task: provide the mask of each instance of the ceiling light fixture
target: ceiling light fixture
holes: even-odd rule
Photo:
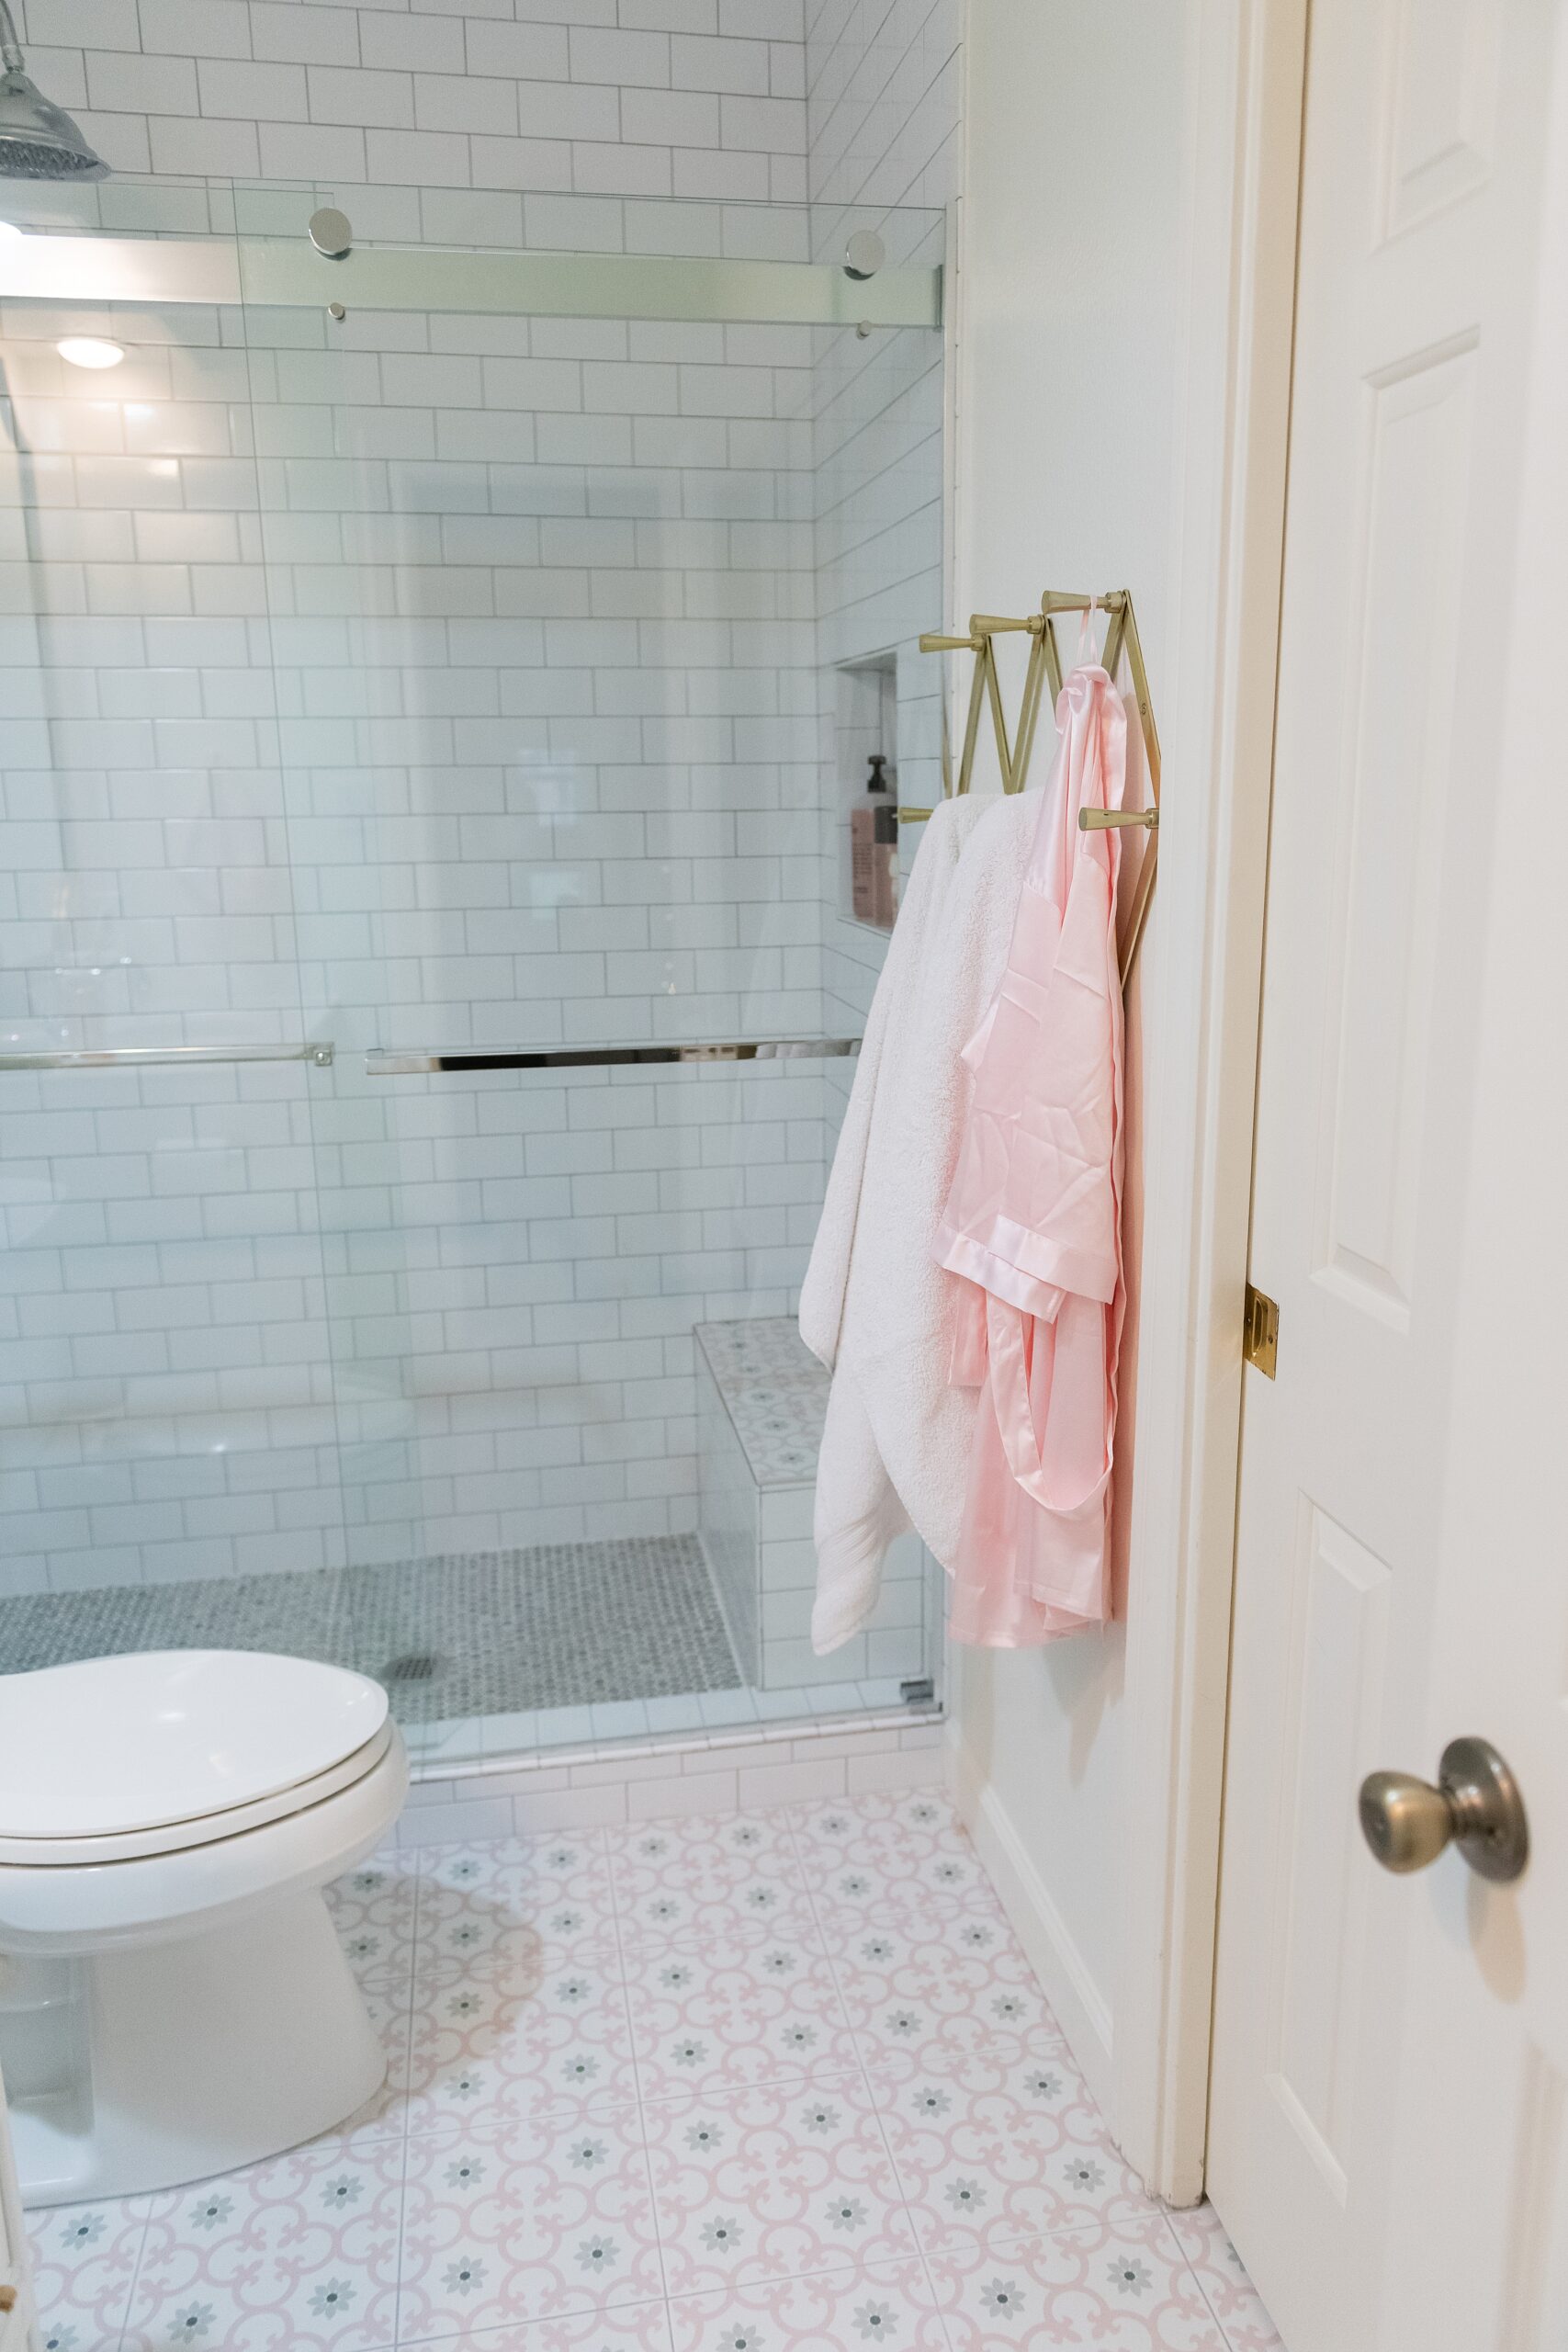
[[[126,355],[123,347],[108,340],[87,336],[71,336],[60,340],[55,346],[61,357],[74,366],[90,369],[107,369],[118,365]]]

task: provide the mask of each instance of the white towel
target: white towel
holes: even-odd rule
[[[941,804],[927,826],[877,986],[799,1307],[803,1340],[834,1372],[818,1464],[815,1520],[818,1568],[811,1639],[821,1655],[862,1631],[874,1611],[887,1544],[911,1525],[946,1567],[956,1558],[976,1392],[948,1385],[956,1279],[935,1264],[932,1243],[955,1163],[971,1080],[961,1057],[1000,979],[1038,812],[1036,795],[1005,798],[970,797]]]

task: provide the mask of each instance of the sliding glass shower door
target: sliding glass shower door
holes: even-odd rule
[[[203,195],[197,218],[210,300],[114,300],[115,279],[69,219],[45,218],[5,248],[17,258],[0,316],[0,499],[6,538],[4,794],[0,832],[0,1591],[6,1600],[0,1665],[14,1670],[107,1649],[267,1638],[254,1596],[290,1593],[297,1647],[330,1654],[343,1645],[343,1530],[310,1102],[326,1047],[309,1038],[290,927],[292,905],[237,248]]]
[[[58,1442],[80,1463],[162,1446],[179,1493],[161,1518],[134,1516],[152,1473],[115,1470],[103,1509],[38,1575],[39,1640],[73,1577],[94,1591],[138,1586],[143,1628],[167,1620],[166,1577],[251,1580],[213,1593],[224,1637],[341,1654],[387,1679],[429,1753],[522,1752],[553,1741],[895,1703],[931,1670],[936,1614],[929,1565],[911,1541],[893,1563],[878,1624],[828,1661],[808,1642],[810,1495],[826,1387],[790,1320],[884,931],[856,920],[847,848],[869,708],[908,802],[938,791],[935,685],[912,650],[940,613],[940,286],[931,217],[880,216],[869,277],[846,275],[846,240],[865,224],[778,208],[598,208],[604,251],[486,253],[353,243],[346,259],[316,252],[305,232],[324,194],[239,190],[227,240],[98,239],[100,266],[132,273],[143,348],[162,355],[117,404],[135,504],[106,510],[127,544],[118,589],[95,464],[111,405],[89,387],[73,426],[69,527],[17,473],[17,510],[54,566],[90,563],[81,614],[66,573],[30,587],[39,767],[6,780],[17,826],[30,773],[61,810],[48,879],[17,904],[16,952],[43,954],[36,905],[104,933],[91,1034],[141,1044],[262,1043],[308,1058],[11,1074],[42,1119],[74,1109],[62,1087],[123,1090],[160,1158],[151,1217],[50,1199],[62,1299],[98,1274],[113,1300],[96,1400],[66,1392]],[[101,1111],[36,1132],[66,1188],[117,1183],[132,1129]],[[68,316],[39,297],[10,303],[58,398]],[[100,1330],[26,1309],[64,1375]],[[35,976],[10,1039],[57,1046]],[[83,1253],[150,1246],[141,1309],[129,1261]]]

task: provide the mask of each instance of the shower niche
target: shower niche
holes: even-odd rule
[[[898,672],[897,652],[887,651],[838,666],[834,674],[835,697],[834,768],[842,815],[842,843],[840,858],[840,906],[851,920],[884,933],[891,932],[897,915],[899,877],[898,779]]]

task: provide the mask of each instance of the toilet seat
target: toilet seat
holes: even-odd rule
[[[260,1824],[118,1860],[36,1868],[0,1860],[0,1954],[92,1952],[183,1937],[258,1912],[294,1889],[324,1885],[379,1841],[400,1807],[409,1779],[406,1754],[396,1724],[389,1723],[383,1753],[358,1779],[302,1807],[292,1807]]]
[[[385,1755],[392,1736],[385,1690],[366,1677],[311,1660],[246,1652],[190,1651],[141,1654],[91,1660],[6,1678],[0,1716],[0,1862],[24,1866],[66,1866],[130,1860],[216,1841],[306,1809],[368,1775]]]
[[[389,1719],[370,1741],[328,1770],[249,1804],[228,1807],[194,1820],[161,1824],[155,1827],[72,1838],[0,1837],[0,1863],[28,1867],[64,1867],[119,1861],[175,1852],[220,1840],[302,1811],[347,1788],[371,1772],[385,1756],[392,1739],[394,1726]]]

